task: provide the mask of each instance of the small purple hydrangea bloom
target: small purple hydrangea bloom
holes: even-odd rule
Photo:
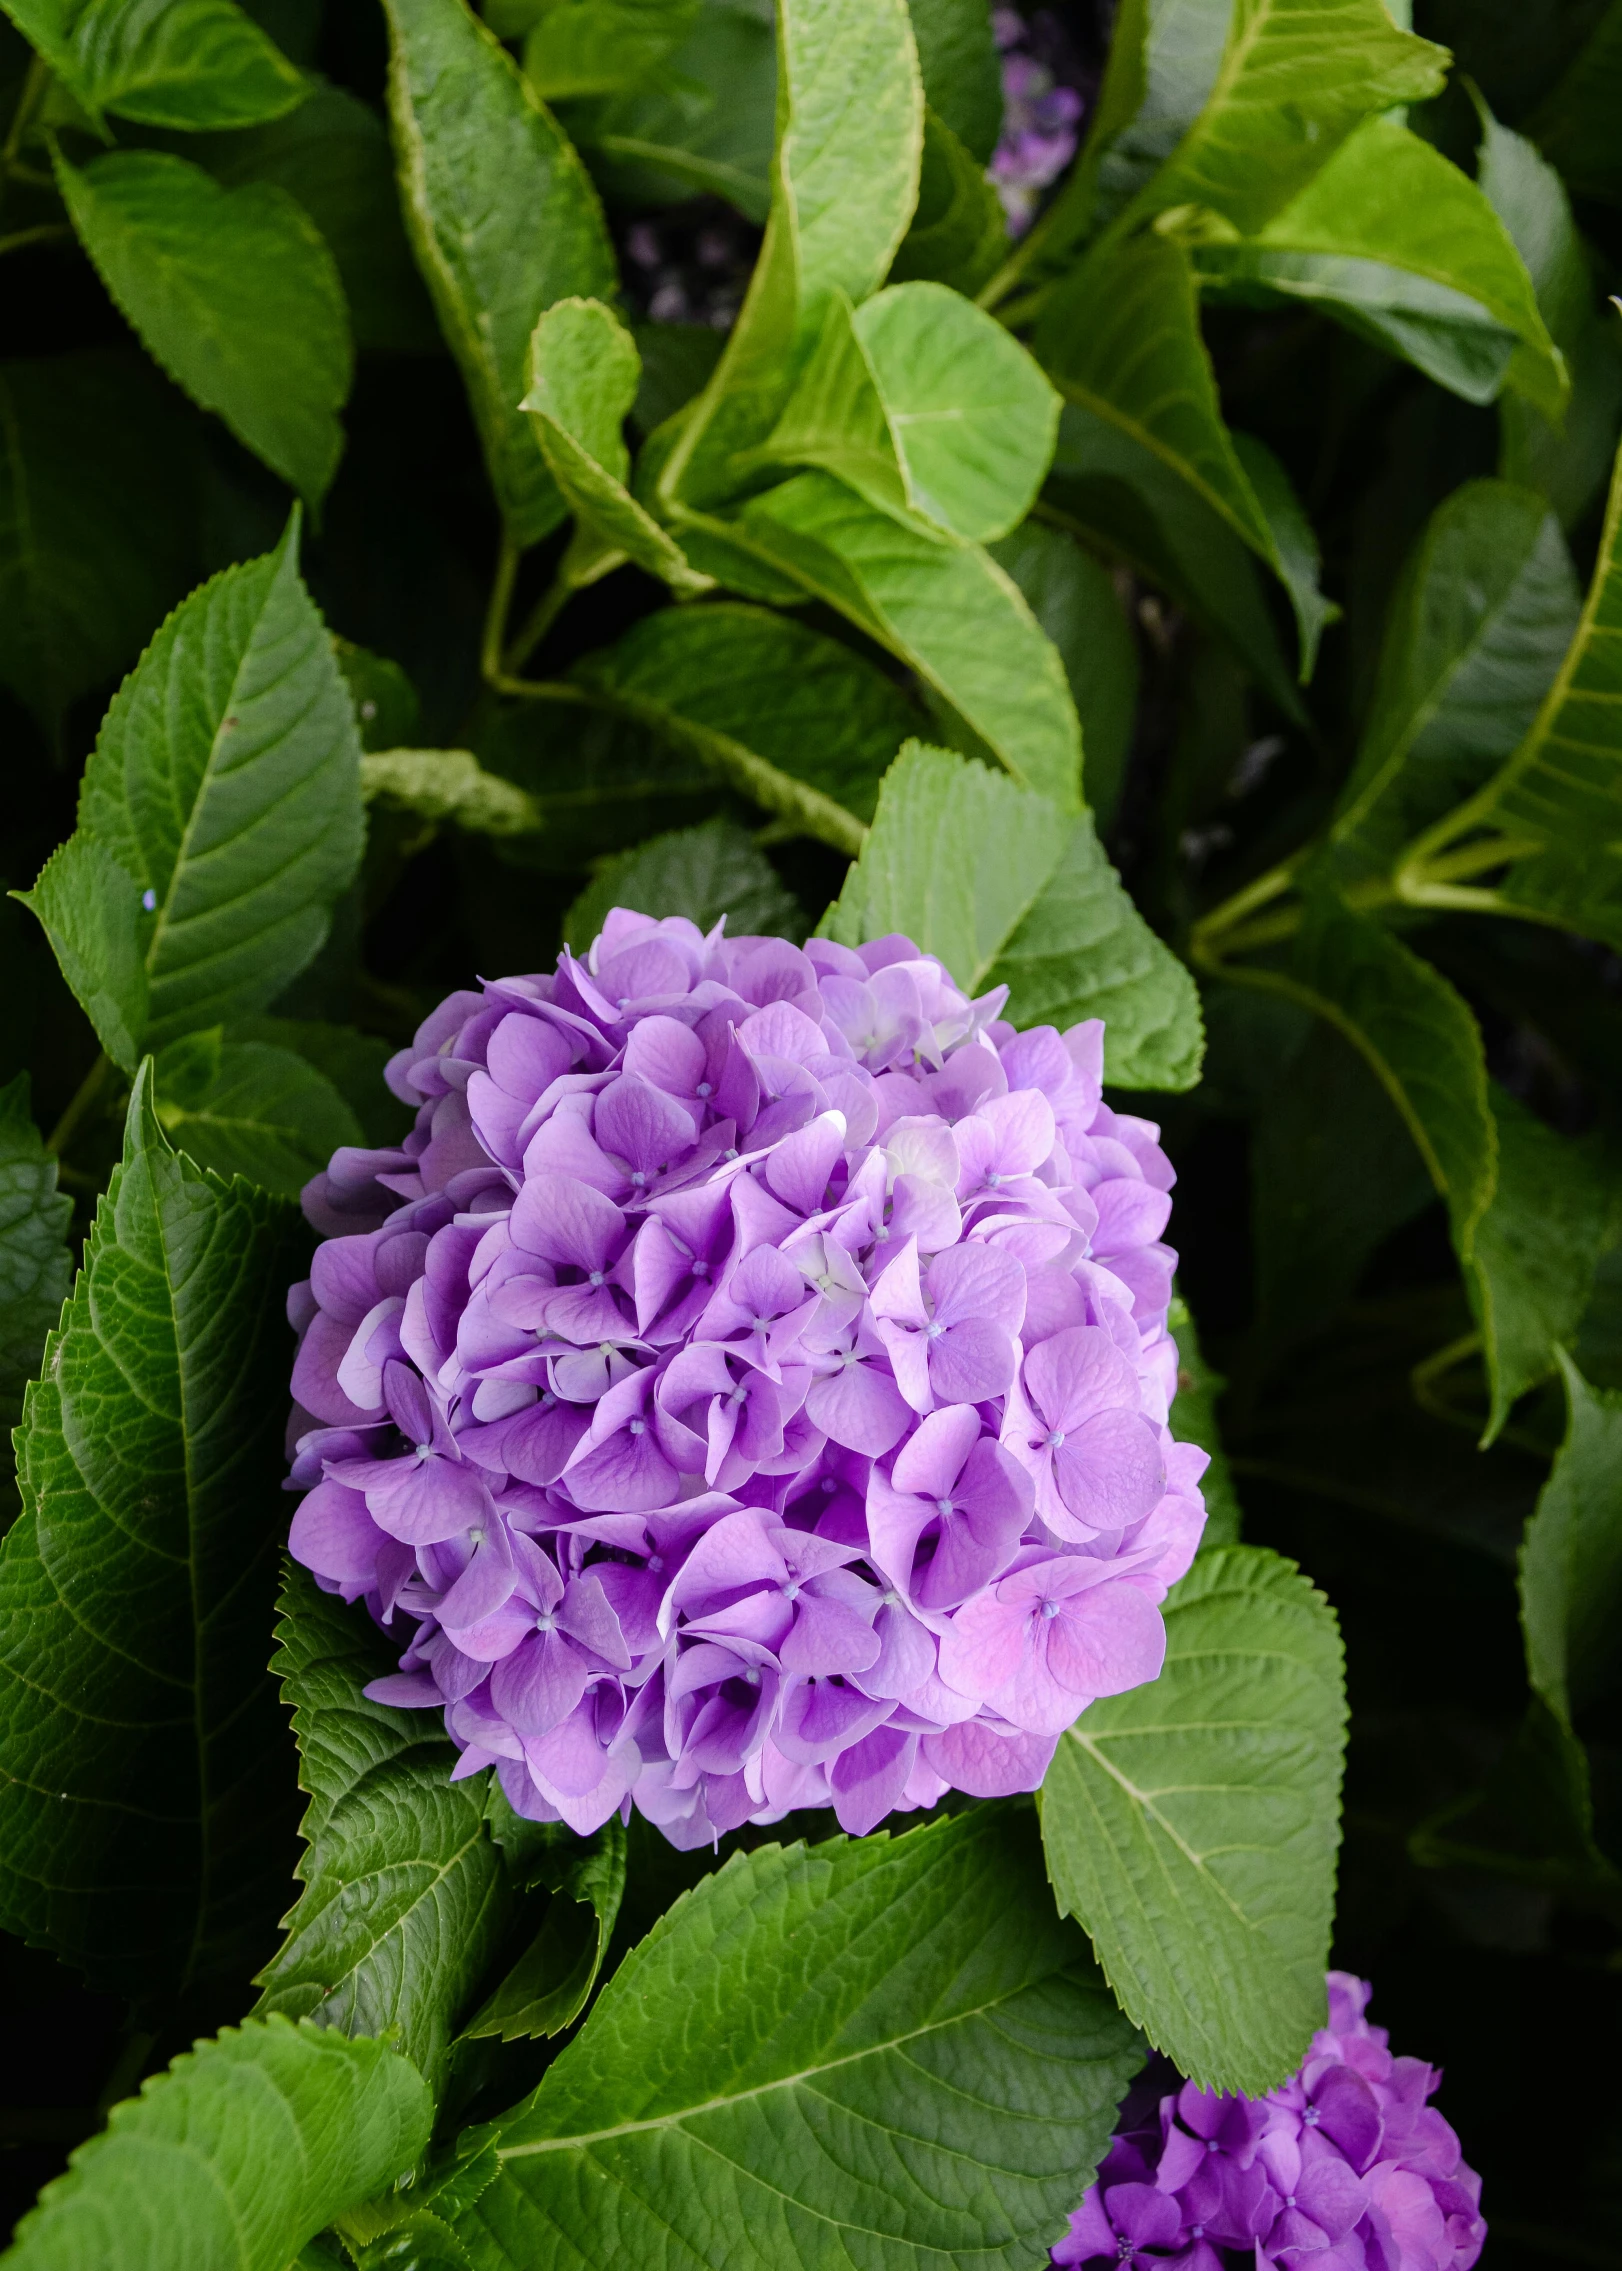
[[[993,30],[1002,55],[1004,121],[1002,133],[987,172],[1004,206],[1010,236],[1022,236],[1034,219],[1042,194],[1069,165],[1076,151],[1084,102],[1077,89],[1056,82],[1051,68],[1024,49],[1028,29],[1018,12],[1007,6],[993,10]]]
[[[398,1150],[341,1150],[303,1196],[323,1243],[289,1307],[296,1331],[292,1550],[326,1589],[360,1600],[403,1648],[398,1671],[368,1691],[385,1702],[441,1710],[465,1776],[493,1765],[518,1812],[586,1832],[633,1805],[682,1847],[807,1806],[830,1806],[855,1834],[958,1789],[988,1797],[1037,1787],[1061,1733],[1092,1700],[1154,1679],[1165,1651],[1160,1604],[1199,1543],[1205,1455],[1168,1432],[1178,1359],[1165,1322],[1175,1256],[1162,1242],[1173,1176],[1153,1125],[1102,1103],[1102,1024],[1018,1032],[1001,1017],[1003,990],[971,1002],[937,960],[898,936],[859,949],[741,937],[615,909],[587,956],[451,996],[388,1067],[390,1086],[418,1115]]]
[[[1178,2078],[1162,2061],[1130,2093],[1105,2161],[1051,2258],[1060,2266],[1175,2265],[1177,2271],[1218,2271],[1241,2260],[1261,2271],[1471,2271],[1485,2242],[1478,2176],[1463,2163],[1457,2135],[1429,2101],[1441,2074],[1418,2060],[1391,2056],[1387,2033],[1364,2018],[1371,1989],[1349,1973],[1328,1974],[1329,2026],[1317,2033],[1299,2073],[1261,2099],[1210,2094]]]

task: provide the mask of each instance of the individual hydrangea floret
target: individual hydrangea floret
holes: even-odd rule
[[[451,996],[388,1067],[390,1085],[418,1114],[398,1150],[340,1151],[304,1195],[323,1244],[295,1292],[294,1555],[401,1641],[400,1670],[368,1691],[388,1703],[442,1710],[465,1776],[492,1765],[518,1812],[588,1832],[629,1803],[683,1846],[805,1806],[828,1806],[856,1834],[956,1789],[987,1796],[1035,1788],[1064,1728],[1093,1700],[1155,1678],[1165,1649],[1159,1605],[1198,1545],[1204,1454],[1167,1430],[1178,1359],[1165,1322],[1175,1256],[1161,1241],[1173,1178],[1153,1125],[1102,1103],[1102,1024],[1019,1032],[1001,1018],[1004,990],[970,1001],[938,961],[897,935],[859,949],[741,937],[615,909],[586,957]]]
[[[1258,2099],[1207,2094],[1159,2060],[1128,2097],[1110,2151],[1051,2259],[1060,2266],[1176,2266],[1178,2271],[1219,2271],[1242,2260],[1262,2271],[1469,2271],[1484,2245],[1480,2178],[1463,2163],[1457,2134],[1428,2101],[1440,2085],[1441,2073],[1420,2061],[1390,2054],[1387,2030],[1367,2023],[1370,1986],[1348,1973],[1328,1974],[1329,2025],[1317,2033],[1299,2072],[1280,2088]]]
[[[1004,112],[1003,129],[987,173],[1003,205],[1010,235],[1019,237],[1031,226],[1044,191],[1062,174],[1075,155],[1084,102],[1077,89],[1058,82],[1048,65],[1025,49],[1030,34],[1024,19],[1010,6],[993,10],[993,28],[1000,51]]]

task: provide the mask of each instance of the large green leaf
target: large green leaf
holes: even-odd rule
[[[842,295],[835,298],[810,361],[764,449],[779,462],[823,466],[884,510],[915,513],[935,526],[975,543],[1005,536],[1026,514],[1052,457],[1059,399],[1027,352],[992,318],[943,284],[919,281],[894,285],[853,311]]]
[[[1227,521],[1169,462],[1120,426],[1073,403],[1062,414],[1054,468],[1045,493],[1043,513],[1169,595],[1228,647],[1286,717],[1304,717],[1293,673],[1285,659],[1252,554]]]
[[[1080,807],[1080,735],[1062,664],[1012,580],[978,547],[935,538],[868,503],[829,474],[814,471],[801,474],[750,504],[737,526],[741,537],[758,555],[792,575],[805,591],[832,604],[913,668],[1016,779],[1072,813]]]
[[[778,124],[766,234],[742,311],[710,383],[688,413],[658,476],[667,510],[721,501],[737,487],[736,455],[765,441],[838,293],[858,305],[880,285],[905,231],[916,200],[923,128],[923,92],[905,0],[780,0]]]
[[[1499,481],[1475,481],[1455,489],[1434,513],[1393,597],[1371,706],[1354,769],[1342,793],[1331,835],[1353,859],[1387,862],[1400,846],[1467,795],[1517,747],[1535,716],[1569,643],[1580,607],[1575,578],[1557,522],[1540,495]]]
[[[153,1115],[149,1072],[142,1072],[131,1103],[123,1159],[98,1207],[80,1276],[26,1403],[18,1443],[23,1511],[0,1547],[0,1906],[6,1928],[53,1949],[105,1987],[142,1999],[234,1976],[263,1949],[283,1891],[290,1843],[284,1726],[262,1660],[285,1504],[280,1491],[286,1360],[283,1296],[302,1239],[294,1210],[239,1183],[227,1188],[171,1152]]]
[[[17,360],[0,365],[0,679],[47,725],[78,697],[115,678],[193,577],[192,543],[185,506],[197,471],[194,437],[177,399],[139,356],[98,352]]]
[[[1363,119],[1399,103],[1424,100],[1440,91],[1448,59],[1446,51],[1397,28],[1380,0],[1234,0],[1225,49],[1205,106],[1170,158],[1134,201],[1134,213],[1154,213],[1189,204],[1211,208],[1243,231],[1254,232],[1301,192]]]
[[[1044,1023],[1064,1027],[1095,1016],[1105,1019],[1105,1076],[1110,1083],[1128,1089],[1179,1090],[1193,1087],[1199,1078],[1204,1040],[1197,989],[1189,971],[1143,921],[1100,845],[1090,815],[1084,815],[1072,830],[1055,868],[996,956],[988,982],[1010,986],[1008,1015],[1020,1026]]]
[[[322,1072],[297,1053],[267,1043],[227,1041],[217,1028],[173,1041],[155,1059],[155,1111],[175,1148],[226,1181],[236,1174],[270,1192],[293,1200],[340,1146],[360,1145],[363,1131],[349,1107]]]
[[[1237,244],[1202,247],[1198,256],[1202,272],[1290,289],[1293,283],[1306,286],[1317,305],[1334,306],[1334,267],[1291,264],[1373,263],[1440,288],[1474,304],[1500,332],[1521,344],[1499,372],[1553,418],[1561,414],[1567,390],[1564,369],[1539,310],[1531,279],[1508,231],[1479,187],[1430,144],[1390,118],[1371,118],[1357,130],[1297,197],[1255,236]],[[1348,304],[1354,309],[1370,309],[1366,291]]]
[[[601,1971],[623,1899],[627,1869],[627,1830],[616,1814],[590,1836],[580,1837],[565,1824],[526,1822],[512,1812],[497,1782],[491,1781],[487,1810],[495,1837],[505,1850],[508,1864],[531,1892],[543,1887],[551,1895],[537,1936],[463,2031],[464,2038],[544,2038],[561,2032],[581,2016]]]
[[[302,205],[268,181],[226,190],[191,162],[163,152],[130,150],[94,157],[81,169],[58,156],[57,178],[73,224],[110,293],[150,352],[196,403],[218,413],[237,438],[311,502],[317,504],[331,483],[344,442],[338,415],[351,387],[352,349],[343,287],[328,247]]]
[[[1324,2014],[1324,1977],[1333,1907],[1345,1710],[1340,1642],[1333,1611],[1291,1564],[1262,1549],[1229,1546],[1201,1556],[1168,1597],[1166,1666],[1155,1683],[1092,1704],[1060,1742],[1039,1800],[1048,1868],[1061,1909],[1085,1925],[1125,2012],[1189,2077],[1206,2088],[1260,2094],[1296,2068]]]
[[[1107,2139],[1117,2098],[1142,2054],[1074,1934],[1052,1914],[1028,1812],[989,1806],[906,1834],[740,1854],[678,1902],[616,1972],[582,2031],[549,2069],[535,2095],[493,2127],[498,2174],[455,2227],[479,2271],[548,2271],[624,2260],[741,2271],[844,2271],[855,2264],[911,2271],[942,2262],[1023,2271],[1057,2238]]]
[[[1059,529],[1031,519],[989,549],[995,562],[1014,580],[1043,630],[1059,652],[1081,724],[1085,798],[1102,827],[1108,828],[1118,801],[1135,721],[1139,680],[1138,648],[1115,580],[1099,561]]]
[[[652,916],[684,915],[707,931],[725,915],[731,935],[803,935],[806,918],[747,833],[735,824],[718,818],[693,828],[656,837],[606,863],[564,917],[564,938],[584,955],[613,906],[622,905]]]
[[[512,1906],[507,1874],[485,1821],[485,1776],[453,1783],[456,1753],[435,1712],[396,1709],[365,1696],[366,1684],[392,1672],[396,1659],[361,1607],[321,1591],[305,1571],[289,1562],[282,1587],[273,1671],[280,1677],[299,1745],[301,1786],[310,1798],[301,1829],[306,1848],[295,1872],[305,1888],[286,1921],[286,1939],[260,1975],[259,2013],[313,2020],[349,2035],[396,2032],[400,2047],[431,2080],[501,1940]]]
[[[903,740],[922,722],[915,704],[867,657],[792,618],[738,603],[663,610],[644,617],[611,648],[583,658],[574,675],[646,708],[647,722],[680,740],[684,720],[708,736],[688,743],[738,790],[771,811],[802,821],[846,851],[858,848],[860,832],[838,816],[871,819],[881,778]]]
[[[315,2027],[249,2020],[177,2059],[167,2072],[113,2110],[107,2128],[77,2150],[68,2169],[24,2219],[5,2262],[24,2271],[168,2271],[181,2262],[215,2271],[285,2271],[302,2246],[334,2219],[407,2172],[427,2143],[433,2110],[421,2077],[382,2041],[355,2042]]]
[[[1225,50],[1234,0],[1163,0],[1151,9],[1147,0],[1127,0],[1115,15],[1106,77],[1081,161],[1059,198],[1067,209],[1057,230],[1067,242],[1094,217],[1111,218],[1130,202],[1181,142],[1207,103]]]
[[[10,1433],[20,1417],[24,1387],[39,1371],[47,1333],[58,1321],[73,1269],[67,1237],[73,1202],[57,1190],[57,1161],[45,1147],[30,1115],[30,1077],[24,1071],[0,1088],[0,1430],[6,1438],[0,1461],[9,1473]]]
[[[529,387],[520,407],[531,416],[542,455],[578,527],[561,572],[570,584],[585,585],[628,559],[668,583],[679,596],[688,597],[711,587],[712,579],[691,569],[678,544],[628,492],[629,454],[621,428],[637,394],[641,360],[632,337],[609,308],[597,300],[572,298],[557,302],[538,322],[530,344]]]
[[[80,789],[79,834],[120,862],[155,917],[140,940],[150,997],[147,1038],[153,1045],[263,1009],[315,955],[326,934],[331,908],[355,872],[361,849],[360,751],[351,702],[326,633],[298,575],[296,522],[273,554],[225,571],[195,593],[166,621],[110,707]]]
[[[987,0],[908,0],[925,96],[930,108],[982,167],[991,159],[1002,126],[1003,110],[1000,64]]]
[[[80,831],[50,857],[30,892],[13,894],[40,920],[62,973],[89,1018],[105,1053],[128,1073],[136,1069],[148,1023],[148,982],[139,934],[143,927],[141,889],[109,850]]]
[[[596,192],[574,149],[499,43],[460,0],[385,0],[393,44],[389,96],[408,230],[448,342],[462,369],[491,480],[510,538],[520,546],[537,542],[563,518],[562,501],[521,410],[530,337],[544,308],[571,294],[610,298],[617,272]]]
[[[1618,1667],[1616,1640],[1622,1609],[1622,1393],[1591,1388],[1567,1357],[1561,1358],[1569,1411],[1566,1437],[1526,1532],[1520,1559],[1520,1592],[1529,1679],[1534,1690],[1564,1725],[1616,1682]]]
[[[92,119],[107,111],[149,126],[186,129],[243,127],[287,113],[305,97],[304,78],[235,0],[4,0],[5,10]]]
[[[1563,420],[1551,421],[1520,393],[1506,393],[1501,402],[1501,471],[1508,478],[1543,490],[1568,529],[1581,517],[1605,479],[1622,401],[1622,362],[1609,309],[1598,310],[1588,261],[1561,178],[1528,140],[1502,126],[1483,109],[1477,179],[1527,265],[1549,333],[1565,359],[1572,391]]]

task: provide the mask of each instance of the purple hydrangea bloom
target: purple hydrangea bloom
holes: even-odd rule
[[[985,1796],[1035,1788],[1062,1732],[1091,1701],[1155,1678],[1165,1649],[1160,1604],[1199,1542],[1204,1454],[1167,1430],[1178,1360],[1165,1324],[1174,1257],[1161,1241],[1173,1177],[1152,1125],[1102,1103],[1102,1025],[1017,1032],[906,939],[801,948],[615,909],[587,957],[450,997],[388,1069],[417,1123],[398,1150],[340,1152],[304,1196],[324,1243],[294,1296],[294,1555],[401,1640],[400,1669],[370,1691],[391,1703],[442,1710],[466,1775],[493,1764],[518,1811],[587,1832],[629,1803],[683,1846],[805,1806],[831,1806],[852,1833],[959,1789]]]
[[[1049,65],[1024,50],[1029,31],[1021,16],[1011,7],[999,7],[993,11],[993,28],[1002,53],[1004,127],[987,173],[1003,204],[1011,236],[1020,236],[1030,227],[1043,193],[1071,163],[1076,151],[1084,101],[1077,89],[1057,82]]]
[[[1481,2252],[1487,2230],[1479,2212],[1480,2178],[1463,2163],[1456,2133],[1430,2103],[1441,2074],[1418,2060],[1391,2056],[1386,2030],[1367,2023],[1370,1987],[1347,1973],[1328,1974],[1329,2026],[1317,2033],[1297,2075],[1261,2099],[1207,2094],[1160,2062],[1129,2096],[1106,2159],[1051,2260],[1061,2266],[1175,2265],[1178,2271],[1217,2271],[1242,2257],[1259,2271],[1469,2271]]]

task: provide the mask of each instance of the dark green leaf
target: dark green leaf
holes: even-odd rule
[[[633,424],[642,435],[650,432],[696,396],[708,380],[724,347],[724,336],[706,324],[649,322],[633,324],[632,335],[641,360],[641,373],[631,417]]]
[[[1617,1633],[1622,1610],[1622,1394],[1591,1388],[1567,1357],[1561,1357],[1569,1413],[1566,1437],[1526,1533],[1520,1560],[1520,1592],[1530,1685],[1564,1725],[1616,1682],[1618,1672]]]
[[[1622,9],[1613,1],[1599,17],[1587,42],[1526,124],[1530,134],[1577,194],[1613,202],[1622,199],[1622,160],[1614,130],[1618,99],[1622,92]]]
[[[540,15],[529,32],[524,49],[524,74],[537,95],[546,100],[613,92],[636,85],[659,68],[690,33],[700,0],[554,0]]]
[[[537,542],[563,518],[563,504],[518,405],[525,390],[529,339],[543,310],[568,294],[611,297],[616,271],[596,192],[570,144],[498,42],[460,0],[385,0],[392,36],[390,102],[408,229],[446,338],[463,372],[493,486],[511,539],[522,546]]]
[[[990,160],[1002,128],[1003,108],[1000,67],[987,0],[908,0],[925,95],[930,108],[982,167]]]
[[[653,834],[683,828],[707,818],[716,808],[717,776],[691,749],[673,744],[649,729],[593,710],[524,703],[487,723],[477,741],[483,766],[508,778],[533,798],[541,813],[541,833],[505,841],[503,858],[557,877],[580,878],[598,857],[629,848]]]
[[[834,2271],[860,2261],[911,2271],[944,2261],[1024,2271],[1058,2235],[1107,2139],[1116,2100],[1142,2054],[1074,1935],[1052,1914],[1027,1812],[987,1806],[907,1834],[740,1854],[674,1906],[613,1976],[585,2027],[493,2136],[501,2172],[455,2226],[480,2271],[556,2271],[583,2263],[648,2260],[731,2271]]]
[[[399,1142],[410,1125],[410,1111],[385,1087],[384,1070],[394,1048],[383,1037],[344,1026],[289,1016],[268,1016],[246,1020],[233,1029],[233,1038],[246,1042],[263,1042],[298,1055],[322,1072],[352,1112],[368,1145],[379,1147]]]
[[[420,703],[409,678],[397,663],[335,636],[333,644],[339,667],[353,701],[363,752],[383,752],[413,745],[420,726]]]
[[[1282,465],[1268,448],[1251,436],[1234,434],[1232,442],[1271,537],[1271,560],[1288,594],[1297,624],[1300,659],[1299,678],[1304,685],[1312,678],[1322,631],[1340,617],[1340,607],[1324,598],[1320,589],[1321,562],[1316,535]]]
[[[657,918],[683,914],[707,932],[724,914],[730,935],[803,934],[805,918],[751,838],[733,823],[717,818],[701,826],[657,837],[607,863],[564,918],[564,937],[584,955],[613,906],[622,905]]]
[[[236,1174],[273,1193],[293,1200],[340,1146],[360,1144],[363,1131],[343,1098],[319,1070],[298,1054],[263,1042],[226,1041],[217,1028],[170,1042],[155,1061],[155,1107],[158,1120],[177,1149],[225,1181]]]
[[[39,918],[63,975],[93,1025],[105,1053],[128,1073],[135,1069],[148,1025],[148,982],[139,933],[144,929],[140,888],[109,850],[80,832],[50,857],[31,891],[14,895]]]
[[[776,53],[772,9],[747,0],[705,0],[694,30],[650,85],[598,103],[570,105],[570,129],[591,152],[595,169],[615,193],[632,203],[671,203],[703,192],[724,198],[754,223],[764,222],[770,204],[776,76]]]
[[[1264,1550],[1233,1546],[1201,1556],[1168,1597],[1166,1666],[1155,1683],[1093,1703],[1061,1741],[1040,1795],[1044,1847],[1059,1906],[1085,1925],[1126,2014],[1201,2087],[1259,2094],[1295,2069],[1324,2016],[1324,1974],[1333,1908],[1340,1771],[1345,1721],[1341,1647],[1333,1611],[1291,1564]]]
[[[1080,806],[1080,735],[1062,664],[1011,579],[979,547],[938,540],[867,503],[827,473],[808,471],[766,494],[747,508],[738,527],[744,541],[813,595],[827,600],[918,672],[1014,778],[1072,813]]]
[[[294,1210],[240,1184],[227,1189],[170,1151],[153,1114],[149,1073],[142,1072],[131,1103],[123,1161],[98,1207],[79,1280],[25,1403],[18,1455],[23,1511],[0,1548],[0,1903],[7,1928],[60,1954],[105,1987],[139,1999],[233,1976],[263,1948],[284,1885],[289,1833],[282,1776],[285,1736],[272,1683],[260,1667],[285,1504],[280,1490],[287,1353],[281,1307],[301,1237]]]
[[[0,367],[0,678],[49,726],[75,698],[116,677],[193,578],[193,549],[187,507],[197,471],[194,434],[175,397],[140,357],[95,351],[9,362]]]
[[[1434,513],[1393,597],[1371,707],[1354,768],[1340,799],[1332,838],[1357,860],[1388,863],[1399,847],[1467,795],[1515,749],[1530,726],[1564,655],[1578,616],[1579,600],[1571,563],[1554,517],[1536,493],[1501,482],[1477,480],[1455,489]]]
[[[926,112],[917,209],[889,271],[892,283],[920,279],[942,282],[971,297],[984,285],[1008,252],[1007,220],[1000,198],[982,166],[931,108]]]
[[[168,2271],[181,2260],[240,2271],[281,2271],[324,2226],[406,2172],[427,2143],[433,2109],[421,2079],[408,2062],[381,2041],[354,2042],[314,2027],[249,2020],[177,2059],[167,2072],[113,2110],[107,2129],[86,2144],[21,2225],[8,2262],[27,2271]]]
[[[771,810],[792,814],[796,782],[862,821],[872,818],[881,779],[901,743],[921,723],[918,711],[901,690],[862,654],[792,619],[738,603],[659,611],[642,619],[612,649],[586,657],[575,674],[618,695],[637,698],[720,735],[785,778],[778,788],[750,768],[717,766],[735,787]]]
[[[306,1848],[295,1873],[305,1888],[286,1921],[287,1938],[259,1977],[261,2014],[279,2013],[359,2036],[397,2028],[399,2045],[431,2080],[501,1940],[511,1908],[507,1874],[486,1826],[484,1777],[452,1782],[456,1754],[435,1713],[395,1709],[366,1697],[365,1685],[392,1672],[396,1658],[359,1603],[349,1605],[319,1589],[302,1567],[288,1563],[282,1590],[273,1671],[280,1677],[299,1743],[300,1783],[310,1800],[302,1825]]]
[[[105,110],[146,125],[184,129],[237,128],[283,115],[304,99],[304,78],[234,0],[4,0],[5,10],[92,119]]]
[[[660,471],[658,486],[667,513],[726,500],[738,487],[737,456],[765,442],[838,294],[859,305],[881,282],[906,229],[916,198],[923,125],[923,96],[905,0],[780,0],[778,119],[770,219],[745,304],[710,383],[692,407]]]
[[[72,1275],[72,1256],[67,1239],[73,1202],[57,1190],[57,1162],[45,1147],[30,1115],[30,1080],[24,1071],[0,1088],[0,1434],[0,1467],[9,1478],[11,1432],[20,1417],[24,1387],[39,1371],[47,1333],[57,1323]]]
[[[348,395],[353,365],[348,317],[338,270],[315,223],[291,195],[267,181],[228,190],[183,158],[155,151],[119,151],[91,159],[81,170],[58,157],[57,178],[75,228],[113,298],[154,357],[202,408],[217,412],[236,437],[310,501],[317,504],[331,483],[344,442],[338,414]]]
[[[354,874],[361,847],[360,755],[353,710],[329,639],[298,575],[296,523],[273,555],[225,571],[189,598],[165,623],[108,711],[80,793],[80,835],[121,863],[156,915],[141,941],[150,995],[149,1039],[153,1045],[261,1010],[313,958],[326,934],[331,908]]]
[[[1193,1317],[1181,1295],[1174,1295],[1167,1320],[1178,1350],[1178,1385],[1171,1418],[1177,1439],[1192,1442],[1207,1452],[1211,1461],[1200,1481],[1207,1516],[1199,1547],[1201,1553],[1241,1542],[1242,1511],[1221,1439],[1215,1408],[1226,1381],[1211,1369],[1203,1357]]]
[[[990,548],[992,558],[1015,581],[1041,628],[1059,652],[1081,724],[1085,797],[1101,826],[1107,829],[1116,810],[1134,725],[1140,679],[1136,642],[1112,575],[1062,531],[1032,519]]]
[[[627,1842],[624,1824],[615,1816],[589,1837],[579,1837],[563,1823],[530,1823],[513,1814],[497,1784],[492,1779],[488,1808],[495,1836],[507,1852],[509,1867],[521,1873],[529,1887],[544,1886],[552,1895],[537,1936],[474,2019],[463,2030],[465,2038],[544,2038],[561,2032],[580,2016],[596,1983],[619,1912],[626,1880]]]

